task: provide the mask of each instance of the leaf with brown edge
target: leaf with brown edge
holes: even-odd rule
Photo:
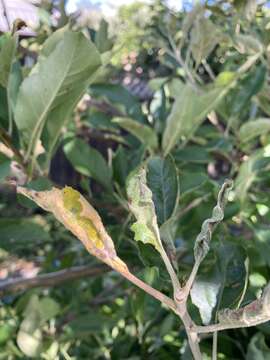
[[[21,187],[17,187],[17,192],[29,198],[46,211],[53,213],[54,216],[83,243],[88,252],[95,256],[110,266],[117,271],[123,273],[128,273],[129,271],[126,264],[118,257],[115,250],[113,241],[106,231],[99,215],[96,210],[92,207],[80,193],[72,188],[67,186],[61,190],[53,187],[51,190],[45,191],[36,191]]]
[[[258,299],[243,307],[238,309],[223,309],[218,313],[218,317],[220,324],[224,325],[228,325],[232,327],[244,327],[255,326],[270,320],[270,282],[264,289],[261,296]]]

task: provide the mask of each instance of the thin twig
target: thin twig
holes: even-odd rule
[[[254,321],[245,322],[240,320],[236,323],[223,323],[225,324],[220,323],[204,326],[196,326],[196,331],[199,333],[209,333],[223,330],[227,330],[240,328],[256,326],[264,323],[270,321],[270,315],[265,315],[265,317],[263,318],[258,319],[254,319]]]
[[[196,327],[189,314],[186,307],[186,299],[185,302],[181,304],[178,305],[178,309],[179,313],[178,314],[182,320],[188,337],[188,341],[189,343],[190,349],[194,358],[194,360],[200,360],[202,359],[202,355],[200,351],[199,344],[199,340],[198,333]]]
[[[163,247],[161,247],[161,251],[160,253],[163,261],[165,265],[171,279],[173,287],[174,293],[174,298],[176,302],[180,299],[182,298],[181,293],[182,293],[182,289],[178,278],[176,274],[168,256],[166,252]]]
[[[9,134],[2,128],[0,128],[0,139],[4,144],[6,146],[12,151],[15,157],[15,159],[21,166],[25,167],[24,161],[23,157],[19,151],[14,147],[13,142]]]
[[[215,75],[212,70],[212,69],[205,59],[203,59],[202,62],[203,65],[211,80],[215,81],[216,77],[215,79]]]
[[[129,272],[120,273],[125,277],[131,282],[158,300],[162,303],[166,305],[175,312],[177,311],[175,302],[164,294],[148,285],[131,273]]]
[[[14,293],[27,290],[32,288],[41,287],[50,287],[62,284],[63,282],[70,281],[78,279],[85,277],[94,277],[105,273],[111,270],[107,265],[98,265],[92,266],[86,265],[84,266],[78,266],[50,273],[43,274],[36,276],[32,278],[10,279],[0,282],[0,294],[1,296],[5,295],[9,293]]]

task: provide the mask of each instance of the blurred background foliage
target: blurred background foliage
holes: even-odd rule
[[[163,240],[180,278],[184,282],[190,271],[193,261],[192,251],[195,238],[203,221],[210,216],[220,186],[226,178],[233,178],[235,184],[226,209],[225,221],[215,233],[210,254],[205,259],[192,294],[190,310],[197,323],[214,321],[218,308],[244,305],[256,298],[269,279],[270,225],[269,168],[270,146],[270,11],[268,1],[236,0],[201,1],[176,11],[166,6],[165,2],[156,0],[152,2],[137,2],[121,6],[115,15],[104,19],[97,8],[66,15],[64,2],[37,1],[38,21],[34,29],[18,24],[0,37],[0,293],[0,359],[7,359],[176,359],[191,359],[185,334],[178,319],[155,301],[100,264],[86,252],[82,245],[53,218],[16,194],[14,182],[40,190],[55,186],[70,185],[82,192],[97,209],[114,241],[119,255],[138,276],[167,294],[171,294],[170,283],[158,254],[151,245],[135,244],[129,227],[131,222],[125,189],[126,178],[134,168],[143,163],[147,164],[149,185],[152,190]],[[268,359],[270,353],[269,324],[253,328],[225,331],[219,334],[219,359]],[[56,98],[51,100],[51,93],[58,85],[58,75],[67,61],[71,62],[71,70]],[[202,349],[206,359],[211,357],[211,335],[202,339]],[[70,30],[83,31],[84,37],[70,35]],[[42,127],[35,127],[38,113]],[[43,72],[34,83],[32,76]],[[51,101],[51,107],[46,109],[47,99]],[[76,54],[71,54],[76,44]]]

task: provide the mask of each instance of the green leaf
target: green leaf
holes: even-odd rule
[[[7,323],[5,323],[0,325],[0,345],[6,344],[5,343],[9,340],[10,340],[14,331],[14,327]]]
[[[269,163],[269,146],[263,149],[259,149],[255,151],[240,165],[239,169],[238,174],[235,181],[235,191],[236,195],[242,203],[246,199],[247,193],[249,189],[257,177],[258,172],[265,166]]]
[[[113,46],[113,41],[109,38],[108,33],[108,23],[106,20],[102,19],[100,23],[99,28],[96,34],[95,39],[95,43],[99,52],[102,53],[103,53],[110,50]]]
[[[120,145],[115,153],[113,159],[113,175],[114,181],[117,181],[120,185],[124,186],[125,184],[125,179],[127,178],[129,165],[128,164],[127,157],[127,153],[124,148]]]
[[[260,119],[255,119],[251,121],[245,123],[240,127],[239,134],[240,141],[243,143],[249,142],[249,141],[258,136],[263,135],[269,132],[270,130],[270,119],[266,118],[258,118]]]
[[[27,183],[26,188],[32,189],[37,191],[41,191],[48,190],[52,188],[52,182],[46,177],[39,177]],[[27,208],[34,209],[38,207],[38,205],[33,201],[20,194],[17,194],[17,197],[18,203]]]
[[[8,86],[9,78],[11,70],[13,60],[16,48],[17,41],[15,37],[14,37],[9,34],[4,34],[5,40],[1,47],[0,54],[0,83],[3,87],[7,87]]]
[[[108,131],[119,133],[119,129],[117,125],[112,123],[111,120],[111,116],[102,112],[98,111],[93,108],[89,107],[91,108],[88,111],[86,119],[85,119],[91,128],[93,128]]]
[[[42,57],[36,66],[34,71],[24,80],[20,88],[15,111],[15,120],[22,137],[22,142],[27,151],[28,159],[34,151],[38,140],[43,134],[43,144],[48,152],[46,156],[50,156],[58,138],[61,129],[71,113],[74,107],[89,84],[93,75],[101,64],[99,55],[94,45],[80,33],[68,31],[64,33],[63,38],[46,58]],[[43,132],[45,127],[45,135]]]
[[[42,334],[41,329],[37,328],[37,324],[39,324],[39,318],[38,320],[37,315],[34,311],[31,315],[23,320],[20,325],[20,328],[17,335],[17,342],[18,346],[23,353],[29,357],[34,358],[39,358],[39,356],[42,351]]]
[[[42,298],[39,302],[39,309],[41,321],[41,325],[42,324],[49,320],[53,318],[59,313],[61,309],[58,303],[53,299],[49,297],[44,297],[46,298]]]
[[[217,261],[217,265],[219,269],[220,273],[219,283],[220,285],[219,300],[219,308],[239,307],[242,299],[246,290],[247,283],[248,279],[248,260],[247,255],[245,249],[238,245],[231,242],[222,242],[216,245]]]
[[[172,157],[170,156],[163,158],[157,156],[149,159],[147,166],[148,169],[147,174],[147,183],[149,187],[152,192],[153,199],[155,207],[158,223],[160,225],[167,221],[172,215],[178,203],[179,197],[179,187],[177,170],[174,162]]]
[[[46,40],[44,43],[40,52],[39,62],[37,63],[32,71],[34,71],[36,67],[40,66],[40,62],[43,60],[47,60],[45,59],[54,51],[58,44],[62,41],[64,37],[66,32],[68,32],[68,26],[64,26],[51,34]]]
[[[31,297],[23,313],[24,317],[23,321],[21,322],[19,330],[17,336],[17,343],[22,352],[26,355],[30,357],[37,358],[42,350],[42,344],[43,338],[42,334],[41,329],[45,322],[53,318],[58,314],[60,310],[60,306],[51,298],[47,297],[41,299],[35,294],[31,296]]]
[[[30,220],[26,218],[11,219],[7,218],[0,219],[1,247],[6,250],[14,249],[24,249],[28,247],[33,247],[33,244],[39,244],[48,241],[50,241],[50,237],[48,233],[41,224],[40,224],[34,219]]]
[[[198,307],[201,317],[203,323],[208,325],[211,320],[214,309],[217,311],[222,307],[234,307],[238,306],[245,292],[248,278],[247,257],[245,250],[241,247],[233,243],[227,241],[218,243],[215,247],[216,261],[214,265],[210,268],[206,268],[196,279],[191,292],[192,303]]]
[[[184,149],[179,149],[172,153],[177,163],[181,161],[182,162],[192,163],[190,162],[198,163],[204,163],[208,164],[212,159],[211,155],[210,155],[208,150],[205,147],[196,145],[189,145],[182,148]]]
[[[196,68],[200,64],[202,60],[206,59],[207,57],[219,42],[221,39],[222,33],[212,21],[208,18],[201,16],[196,20],[191,32],[191,37],[190,41],[191,51],[194,59],[196,63]]]
[[[266,69],[264,65],[260,65],[255,68],[255,70],[249,72],[239,83],[237,87],[233,90],[229,96],[231,100],[227,106],[229,106],[229,109],[231,116],[239,117],[243,111],[247,109],[247,106],[250,99],[260,91],[264,83],[266,74]]]
[[[226,87],[220,87],[209,90],[204,90],[199,94],[189,85],[185,85],[175,100],[170,114],[167,119],[167,123],[162,141],[162,147],[165,154],[168,154],[181,138],[188,140],[195,132],[204,119],[210,111],[214,110],[219,102],[228,91],[229,85]]]
[[[157,91],[168,81],[168,77],[158,77],[151,79],[148,83],[149,88],[153,91]]]
[[[176,234],[177,230],[177,226],[179,221],[176,217],[172,216],[172,217],[162,224],[160,228],[160,233],[162,242],[164,245],[167,254],[171,262],[176,270],[178,270],[178,262],[175,244]]]
[[[114,104],[118,109],[126,115],[139,121],[144,123],[145,119],[141,107],[141,105],[138,98],[134,96],[122,85],[116,84],[104,83],[106,84],[95,84],[91,85],[90,90],[90,94],[95,97],[99,97],[103,99]]]
[[[160,252],[162,247],[157,223],[157,219],[151,191],[148,187],[146,181],[146,172],[144,168],[140,168],[129,175],[127,182],[127,194],[129,201],[129,206],[131,211],[134,215],[137,221],[132,225],[131,229],[135,234],[135,241],[141,241],[146,244],[148,243],[152,245]]]
[[[9,122],[9,114],[8,103],[7,92],[5,88],[0,85],[0,126],[5,129],[8,130]]]
[[[181,194],[193,192],[198,188],[203,186],[209,179],[207,175],[205,173],[201,172],[193,172],[185,171],[181,176]]]
[[[14,113],[16,105],[19,89],[20,86],[22,82],[23,78],[21,67],[19,61],[17,61],[13,63],[9,79],[8,90],[8,94],[11,108],[13,113]]]
[[[194,24],[197,18],[203,15],[205,11],[204,7],[199,3],[195,3],[191,10],[192,11],[187,12],[183,20],[183,24],[182,28],[184,40],[186,38],[191,28]]]
[[[69,141],[67,141],[63,148],[65,154],[67,158],[71,163],[75,170],[82,174],[92,178],[99,182],[108,189],[111,189],[112,184],[111,183],[112,173],[105,160],[101,154],[95,149],[90,146],[80,139],[73,138]]]
[[[255,99],[259,106],[263,111],[263,112],[269,116],[270,116],[270,87],[265,84],[262,90],[256,95]]]
[[[92,312],[91,314],[87,313],[88,314],[83,314],[79,316],[74,320],[70,321],[68,325],[71,331],[71,335],[72,339],[77,338],[81,339],[83,337],[89,338],[89,334],[96,334],[103,331],[103,329],[107,330],[111,328],[115,324],[115,320],[110,317],[101,314],[97,312]]]
[[[265,338],[263,334],[258,332],[252,338],[248,346],[248,352],[247,350],[246,360],[270,360],[270,349],[266,344]]]
[[[246,54],[253,55],[262,53],[263,49],[262,45],[258,39],[250,35],[242,34],[238,34],[235,36],[235,40],[236,44],[235,45],[238,51],[242,54]]]
[[[114,118],[112,121],[117,124],[121,127],[129,132],[140,140],[145,146],[150,148],[154,150],[155,149],[156,149],[158,145],[158,141],[157,136],[153,129],[146,125],[140,123],[136,121],[129,118],[117,117],[119,118]]]

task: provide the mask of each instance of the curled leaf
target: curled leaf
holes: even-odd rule
[[[117,257],[113,242],[111,238],[106,231],[99,215],[95,209],[91,206],[79,192],[70,187],[66,187],[61,190],[56,188],[46,191],[35,191],[18,186],[17,191],[32,200],[45,210],[53,213],[56,218],[81,241],[89,252],[116,270],[122,273],[128,272],[128,269],[125,263]]]
[[[260,298],[243,307],[239,309],[234,310],[228,309],[224,309],[218,313],[218,317],[220,324],[224,325],[228,325],[232,327],[245,327],[254,326],[267,321],[270,320],[270,283],[265,288]]]
[[[196,261],[202,261],[208,252],[209,250],[209,244],[211,240],[213,229],[217,225],[223,220],[224,216],[224,210],[227,197],[228,193],[231,189],[233,184],[231,180],[226,180],[222,186],[219,192],[218,197],[217,204],[214,208],[212,213],[212,217],[204,221],[202,225],[201,231],[197,237],[195,242],[194,253]]]
[[[135,233],[135,240],[140,242],[152,244],[160,253],[162,247],[157,222],[154,203],[152,197],[152,191],[148,188],[146,178],[146,172],[144,168],[142,168],[135,172],[131,174],[127,182],[127,193],[129,200],[129,206],[131,211],[134,215],[137,221],[131,226],[131,230]]]

